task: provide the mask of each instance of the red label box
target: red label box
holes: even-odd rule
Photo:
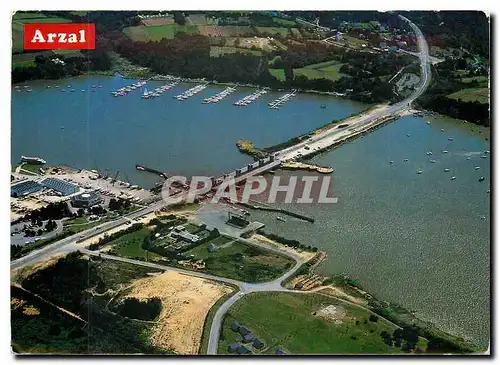
[[[95,49],[95,24],[91,23],[41,23],[39,24],[32,23],[28,24],[24,24],[24,50],[44,50],[67,49]]]

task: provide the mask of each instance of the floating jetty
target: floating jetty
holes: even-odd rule
[[[259,98],[268,92],[268,89],[260,89],[253,93],[244,97],[236,102],[232,105],[241,106],[246,106]]]
[[[144,99],[148,99],[158,97],[162,94],[178,84],[178,80],[174,82],[168,83],[162,86],[158,87],[151,91],[148,91],[146,87],[145,89],[142,96],[140,96]]]
[[[215,95],[211,97],[206,98],[201,102],[205,104],[212,103],[216,103],[223,99],[232,93],[236,90],[236,87],[227,87],[227,88]]]
[[[268,103],[269,107],[272,109],[279,109],[279,107],[287,102],[296,95],[296,90],[292,90],[292,92],[290,93],[288,93],[273,101]]]
[[[189,89],[178,95],[174,96],[177,100],[182,101],[187,99],[197,94],[203,90],[207,87],[207,84],[201,84]]]
[[[123,87],[111,92],[112,95],[116,97],[119,96],[124,96],[138,88],[142,87],[142,86],[146,85],[147,81],[148,80],[139,80],[139,81],[133,84],[126,86]]]
[[[166,179],[168,178],[166,174],[158,170],[150,168],[146,166],[138,164],[136,164],[136,168],[137,170],[150,172],[158,175]]]

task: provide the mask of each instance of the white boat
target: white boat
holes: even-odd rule
[[[448,172],[451,170],[449,168],[445,168],[444,171],[444,172]]]
[[[479,170],[480,168],[481,167],[477,166],[476,165],[475,170]]]
[[[278,216],[277,215],[276,219],[283,222],[286,222],[286,219],[282,218],[284,217]]]
[[[450,177],[450,180],[455,180],[456,178],[457,177],[454,176]]]
[[[39,157],[33,157],[21,156],[21,162],[24,162],[32,164],[46,164],[46,161],[43,159]]]

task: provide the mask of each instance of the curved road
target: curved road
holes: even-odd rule
[[[422,95],[428,86],[430,81],[430,63],[428,47],[424,37],[419,28],[407,18],[400,15],[400,18],[409,23],[417,37],[417,41],[420,52],[421,72],[422,79],[417,89],[406,99],[393,105],[389,105],[373,113],[362,116],[350,124],[351,127],[360,127],[375,122],[380,119],[387,116],[396,115],[410,108],[412,102]],[[298,261],[295,267],[280,278],[269,283],[261,284],[250,284],[231,297],[219,307],[214,317],[210,332],[207,354],[212,355],[217,354],[218,344],[222,321],[225,315],[232,305],[246,294],[257,291],[292,291],[281,286],[281,282],[291,275],[301,266]],[[313,145],[320,142],[325,139],[345,134],[345,130],[335,128],[326,131],[313,137],[306,141],[280,151],[274,156],[281,161],[296,157],[297,152],[301,151],[303,155],[313,152],[313,148],[306,150],[304,149],[305,145]]]
[[[417,38],[417,43],[420,51],[421,77],[421,81],[417,88],[409,97],[404,100],[394,104],[385,106],[373,111],[360,114],[359,118],[354,118],[350,121],[348,129],[331,128],[304,141],[282,150],[275,154],[275,158],[281,161],[285,161],[296,158],[299,152],[304,156],[314,152],[318,149],[322,149],[335,142],[357,132],[361,129],[370,125],[375,125],[380,120],[385,117],[392,116],[397,116],[410,109],[412,102],[422,95],[427,88],[431,79],[430,60],[428,46],[422,33],[418,27],[408,19],[400,15],[400,18],[409,23]],[[309,150],[304,148],[308,144]]]

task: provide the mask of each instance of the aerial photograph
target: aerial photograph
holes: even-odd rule
[[[223,357],[297,355],[371,355],[382,356],[491,355],[491,216],[490,13],[482,11],[210,10],[155,10],[145,11],[13,11],[11,16],[10,225],[10,348],[15,357],[27,355],[217,355]]]

